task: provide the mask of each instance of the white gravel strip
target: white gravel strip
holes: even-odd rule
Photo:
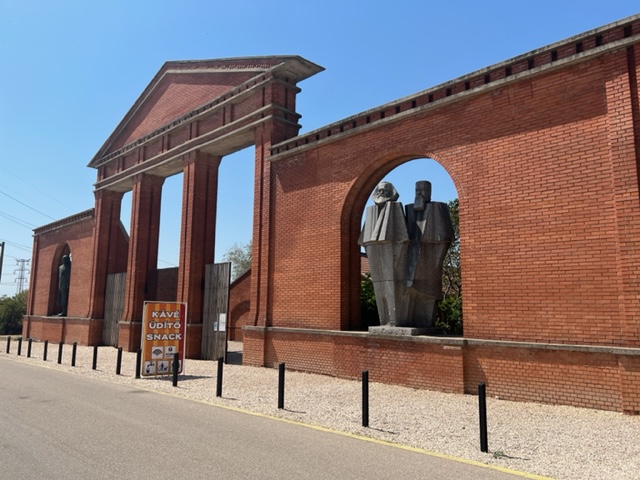
[[[216,397],[217,361],[185,360],[185,374],[180,376],[178,386],[173,388],[171,377],[135,379],[135,353],[123,352],[121,375],[115,375],[117,348],[99,347],[97,371],[91,370],[93,348],[77,346],[76,367],[71,367],[71,345],[64,345],[62,364],[57,364],[58,344],[49,344],[46,366],[64,371],[220,405],[232,407],[382,440],[528,473],[560,479],[640,479],[640,416],[628,416],[618,413],[570,407],[506,401],[492,398],[487,398],[489,454],[480,452],[477,396],[450,394],[370,382],[370,409],[369,428],[362,427],[361,382],[291,371],[286,372],[285,410],[277,409],[278,370],[229,364],[224,366],[222,399]],[[23,341],[21,357],[17,357],[17,342],[12,342],[10,354],[6,355],[6,339],[1,339],[0,356],[28,363],[43,364],[43,343],[33,342],[31,358],[27,358],[27,343]],[[229,352],[240,352],[243,344],[230,341]]]

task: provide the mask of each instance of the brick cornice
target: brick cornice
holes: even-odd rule
[[[270,160],[276,161],[326,143],[335,141],[395,122],[400,121],[436,108],[496,89],[525,78],[544,74],[571,64],[585,61],[595,56],[600,56],[640,41],[640,13],[608,25],[580,34],[476,71],[395,101],[373,108],[272,146]]]
[[[56,230],[60,228],[69,226],[69,225],[94,218],[94,208],[92,208],[76,214],[75,214],[45,225],[39,227],[34,230],[34,236],[40,235]]]

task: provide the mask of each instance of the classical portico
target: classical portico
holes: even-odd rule
[[[188,303],[188,357],[199,357],[203,307],[205,266],[214,262],[218,170],[222,157],[255,144],[254,280],[260,283],[267,268],[265,246],[269,240],[269,197],[271,177],[270,166],[266,159],[270,146],[296,136],[300,127],[296,110],[297,83],[324,69],[298,56],[268,56],[211,60],[166,62],[88,165],[98,171],[95,189],[95,208],[86,215],[84,228],[93,230],[91,246],[86,238],[83,245],[92,260],[90,265],[84,265],[84,285],[71,285],[77,294],[83,288],[86,293],[79,302],[72,296],[68,315],[94,333],[88,338],[80,332],[81,343],[100,343],[97,332],[111,305],[105,306],[108,276],[115,274],[124,274],[123,298],[108,301],[122,302],[118,321],[117,344],[130,351],[139,348],[143,304],[145,300],[156,300],[158,246],[162,188],[165,178],[183,173],[183,190],[179,264],[174,294],[170,300]],[[130,191],[132,195],[130,238],[126,239],[120,224],[122,194]],[[252,301],[257,319],[267,298],[256,293]],[[49,315],[50,311],[39,311],[37,298],[31,304],[31,314]],[[51,279],[50,295],[55,293],[55,282]]]

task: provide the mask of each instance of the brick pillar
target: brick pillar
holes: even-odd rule
[[[32,254],[32,267],[31,271],[29,284],[27,308],[26,315],[28,316],[34,314],[35,299],[36,295],[35,294],[37,287],[37,275],[39,263],[40,242],[40,238],[38,235],[34,235],[34,238]]]
[[[94,319],[104,319],[106,278],[108,274],[113,273],[116,260],[117,235],[120,227],[120,215],[123,193],[106,190],[95,191],[95,227],[93,241],[93,248],[92,269],[88,317]]]
[[[640,198],[638,165],[640,161],[640,115],[638,77],[638,68],[640,53],[631,49],[626,51],[622,50],[606,57],[607,76],[606,87],[607,115],[607,130],[609,141],[609,156],[611,164],[616,217],[617,222],[619,301],[619,312],[616,312],[620,321],[619,325],[612,324],[612,328],[620,332],[619,339],[613,340],[619,345],[632,347],[637,346],[640,338],[640,282],[637,273],[640,268],[640,255],[637,251],[637,241],[640,236]]]
[[[256,128],[255,137],[256,150],[255,155],[254,206],[251,278],[251,293],[250,297],[251,315],[255,326],[271,327],[270,309],[271,305],[271,291],[270,284],[273,275],[272,252],[273,241],[271,227],[271,222],[274,193],[274,173],[269,160],[270,146],[296,135],[298,128],[292,124],[278,123],[273,121]]]
[[[149,271],[157,268],[158,245],[162,186],[165,178],[144,174],[133,176],[132,208],[125,297],[125,303],[123,315],[119,331],[119,345],[129,351],[137,350],[140,345],[143,303],[146,299],[146,290]]]
[[[184,156],[182,214],[177,296],[178,301],[187,303],[188,326],[186,355],[190,358],[200,358],[205,272],[205,266],[214,262],[218,175],[218,169],[222,158],[195,151]]]

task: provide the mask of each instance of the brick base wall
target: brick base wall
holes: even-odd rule
[[[103,321],[94,319],[70,317],[23,316],[22,336],[25,338],[32,338],[37,341],[62,342],[66,344],[71,344],[76,342],[80,345],[88,346],[101,344],[103,325]]]
[[[345,332],[282,328],[244,327],[243,365],[275,367],[283,361],[289,369],[353,379],[360,378],[362,370],[368,370],[372,381],[447,392],[477,394],[478,383],[486,383],[488,394],[505,400],[534,402],[600,409],[640,415],[640,349],[540,344],[434,337],[406,337],[376,336],[360,332]]]

